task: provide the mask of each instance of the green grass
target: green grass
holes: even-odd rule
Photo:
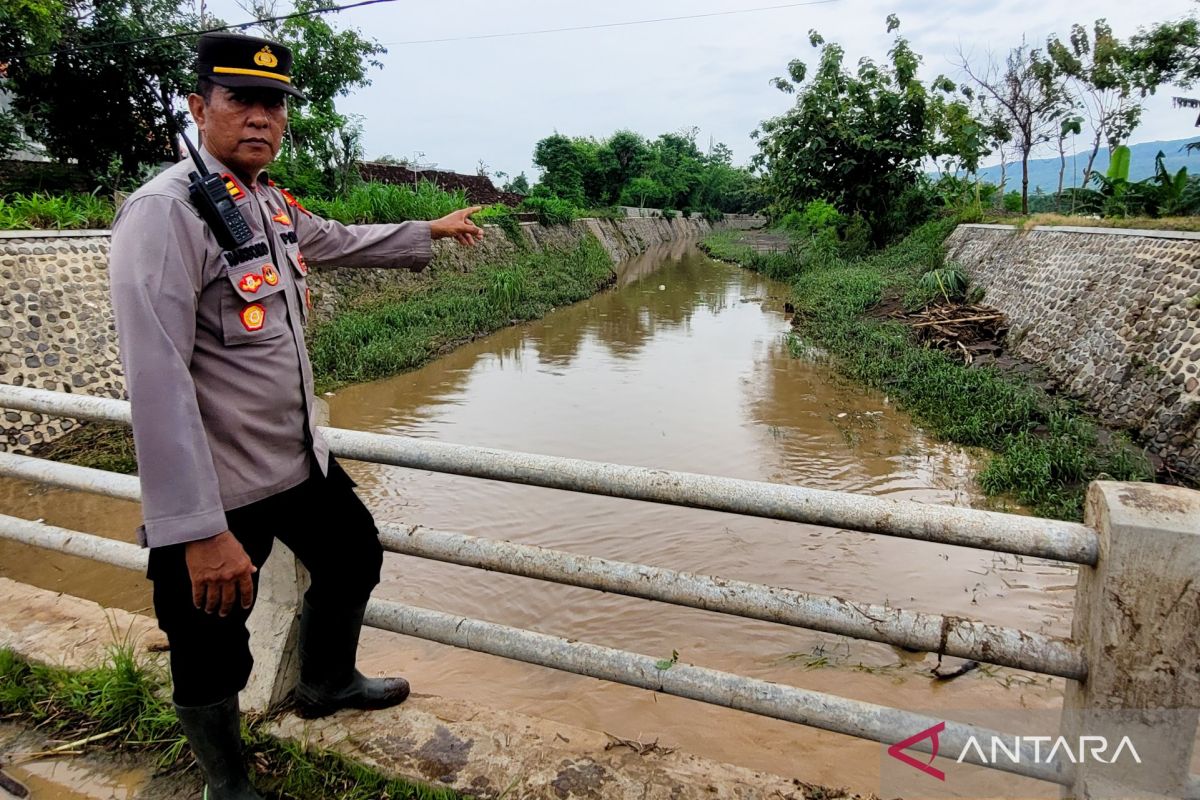
[[[6,649],[0,649],[0,717],[31,725],[71,742],[108,733],[94,744],[152,755],[161,769],[182,769],[192,762],[168,694],[165,676],[155,667],[139,664],[128,643],[112,648],[104,665],[78,672],[28,663]],[[251,775],[258,789],[275,800],[323,800],[334,796],[346,800],[378,800],[382,798],[422,800],[454,800],[462,796],[447,789],[436,789],[389,778],[328,752],[307,752],[294,743],[279,741],[266,733],[266,719],[251,719],[244,723],[243,740],[247,747],[247,760],[257,764]]]
[[[354,306],[315,330],[310,339],[310,355],[319,392],[341,384],[375,379],[416,368],[460,344],[513,323],[541,317],[552,308],[585,299],[611,280],[613,273],[610,260],[600,244],[590,236],[574,249],[518,255],[511,263],[481,268],[468,273],[449,271],[432,273],[430,280],[414,287],[400,288],[359,298]]]
[[[516,210],[502,203],[497,203],[483,208],[471,218],[479,225],[491,224],[498,225],[511,242],[522,249],[526,249],[528,243],[521,231],[520,221],[516,215]]]
[[[798,334],[823,346],[841,372],[894,398],[920,424],[949,441],[990,450],[995,454],[978,478],[982,488],[991,495],[1009,495],[1043,515],[1063,519],[1080,519],[1087,484],[1095,479],[1148,480],[1153,476],[1146,458],[1122,435],[1102,439],[1099,427],[1071,400],[1051,395],[1025,379],[988,367],[968,367],[935,350],[920,347],[903,324],[873,318],[866,313],[884,298],[906,298],[918,293],[921,276],[944,267],[943,241],[955,227],[956,219],[928,222],[896,245],[861,259],[845,260],[832,253],[794,248],[783,254],[760,255],[737,245],[736,235],[722,234],[705,240],[706,250],[791,282]]]
[[[90,194],[71,194],[53,195],[35,192],[30,194],[13,194],[0,198],[0,229],[6,230],[77,229],[105,229],[110,228],[116,208],[110,200]]]
[[[1200,216],[1163,217],[1159,218],[1141,217],[1109,217],[1099,218],[1088,216],[1051,213],[1043,213],[1024,216],[1018,214],[1012,215],[985,215],[983,221],[989,224],[1000,224],[1015,225],[1025,230],[1029,230],[1036,226],[1067,226],[1158,230],[1200,232]]]
[[[422,181],[413,186],[368,182],[357,185],[343,196],[331,199],[311,199],[303,201],[303,205],[317,215],[347,224],[393,223],[409,220],[433,220],[469,205],[465,192],[461,190],[447,191],[428,181]]]

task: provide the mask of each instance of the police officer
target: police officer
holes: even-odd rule
[[[291,52],[276,42],[218,32],[201,36],[198,49],[198,86],[187,102],[202,137],[201,155],[210,170],[220,172],[254,238],[233,250],[225,250],[189,198],[190,161],[179,163],[144,185],[124,203],[114,224],[110,258],[111,289],[132,411],[143,504],[142,543],[150,547],[149,572],[158,622],[169,638],[174,698],[179,718],[206,780],[205,798],[241,800],[260,797],[250,785],[241,757],[237,694],[246,684],[252,666],[246,624],[257,587],[256,575],[278,537],[304,562],[312,577],[300,620],[301,675],[295,701],[301,715],[321,716],[342,708],[377,709],[401,703],[410,690],[403,678],[367,679],[355,669],[355,655],[366,602],[380,578],[382,552],[373,518],[353,491],[354,484],[329,453],[314,421],[312,374],[303,338],[312,307],[307,278],[313,264],[421,269],[431,260],[431,240],[450,237],[472,245],[483,233],[469,218],[478,208],[464,209],[432,222],[346,226],[319,218],[270,181],[263,169],[278,153],[287,120],[287,98],[304,98],[290,82]]]

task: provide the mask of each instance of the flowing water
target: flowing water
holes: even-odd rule
[[[816,356],[798,359],[789,353],[785,285],[707,258],[689,243],[678,243],[622,265],[617,289],[461,347],[417,372],[339,390],[330,400],[333,425],[458,443],[791,484],[952,505],[986,507],[972,477],[978,466],[973,455],[925,435],[884,396],[842,379]],[[977,619],[1062,636],[1068,632],[1075,577],[1073,570],[1046,562],[940,545],[360,463],[347,463],[362,496],[381,518],[623,560]],[[586,641],[765,679],[934,714],[989,708],[1053,709],[1061,697],[1061,681],[986,667],[945,683],[929,677],[935,657],[776,625],[391,555],[377,596]],[[809,781],[879,791],[880,748],[872,743],[372,630],[365,635],[361,664],[367,672],[402,670],[418,692],[454,696],[685,750]],[[144,584],[128,574],[0,543],[0,574],[138,610],[150,604]],[[138,514],[130,505],[9,483],[0,485],[0,509],[129,539]]]

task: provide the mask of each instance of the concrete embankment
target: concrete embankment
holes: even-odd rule
[[[1004,225],[960,225],[947,240],[947,261],[961,263],[973,282],[986,290],[984,302],[1006,313],[1011,325],[1006,346],[1015,354],[1042,367],[1068,394],[1081,398],[1090,411],[1108,426],[1136,431],[1149,451],[1162,458],[1171,471],[1200,482],[1200,233],[1094,228],[1042,227],[1027,231]]]
[[[108,290],[107,258],[111,232],[97,231],[0,231],[0,374],[0,383],[123,398],[125,390]],[[382,269],[315,269],[310,278],[318,323],[334,316],[364,292],[429,280],[430,275],[446,270],[467,272],[486,265],[505,263],[526,250],[570,249],[591,235],[601,243],[614,263],[633,257],[660,243],[703,235],[711,229],[703,218],[678,218],[584,219],[560,226],[521,225],[522,244],[510,240],[500,228],[490,227],[483,243],[470,250],[445,241],[435,243],[433,264],[423,273]],[[46,418],[39,414],[5,411],[0,422],[0,450],[24,452],[36,443],[52,441],[76,426],[73,421]]]

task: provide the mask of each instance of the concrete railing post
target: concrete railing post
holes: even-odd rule
[[[1080,737],[1106,737],[1108,759],[1117,753],[1125,736],[1138,754],[1135,760],[1128,749],[1110,764],[1103,758],[1080,758],[1074,786],[1066,789],[1066,796],[1092,800],[1140,797],[1186,797],[1200,700],[1200,492],[1177,487],[1130,483],[1096,482],[1089,488],[1086,522],[1100,533],[1100,557],[1096,568],[1080,567],[1072,638],[1082,646],[1089,672],[1084,682],[1069,681],[1063,707],[1062,737],[1083,751]]]
[[[303,596],[309,585],[308,573],[289,548],[276,539],[271,554],[259,573],[259,588],[254,608],[248,621],[250,644],[254,665],[248,684],[239,696],[242,710],[264,712],[283,700],[295,687],[299,678],[299,619]],[[329,414],[327,402],[315,397],[317,425],[328,426]]]

